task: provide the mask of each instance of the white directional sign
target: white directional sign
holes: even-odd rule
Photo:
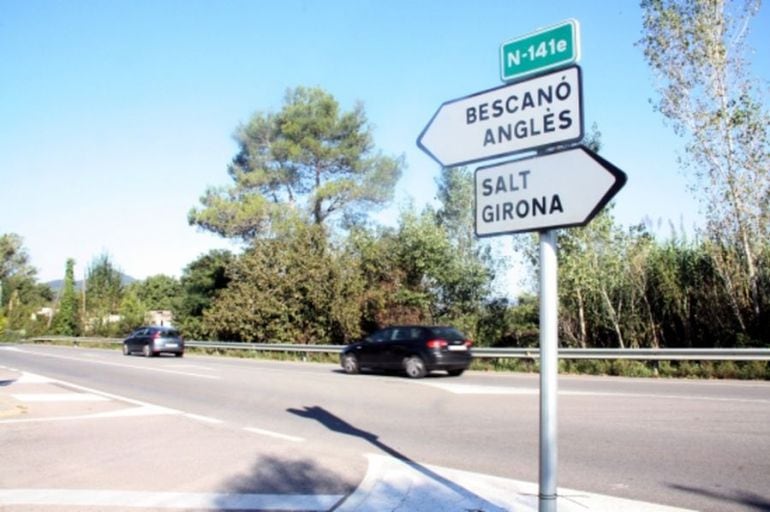
[[[418,146],[445,167],[452,167],[529,150],[578,141],[583,138],[583,118],[580,67],[574,66],[568,68],[444,103],[438,110],[418,139]]]
[[[619,169],[593,152],[581,146],[576,148],[477,169],[475,173],[476,233],[480,237],[508,233],[512,233],[586,225],[626,183],[626,175]]]

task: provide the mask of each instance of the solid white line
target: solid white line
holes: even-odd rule
[[[135,508],[230,510],[319,511],[328,511],[342,499],[344,495],[242,494],[219,493],[146,492],[130,491],[43,489],[11,489],[0,491],[0,505],[42,505],[80,507],[104,507],[115,506]]]
[[[595,391],[577,391],[559,390],[559,396],[588,396],[626,398],[650,398],[662,400],[680,400],[693,401],[749,403],[766,404],[770,403],[769,399],[759,399],[728,397],[714,397],[693,395],[650,393],[609,392]],[[539,388],[531,388],[476,385],[419,381],[415,384],[423,385],[462,395],[539,395]]]
[[[652,398],[662,400],[678,400],[695,401],[718,402],[752,403],[765,404],[770,404],[770,400],[766,399],[751,399],[728,397],[714,397],[691,395],[676,395],[658,394],[636,393],[626,393],[622,392],[614,393],[610,392],[574,391],[560,391],[558,395],[579,396],[596,396],[607,397],[630,398]]]
[[[180,371],[161,368],[141,366],[117,363],[99,360],[89,360],[81,358],[65,356],[54,354],[49,354],[41,352],[22,350],[16,350],[26,354],[75,361],[84,363],[95,364],[117,367],[128,368],[134,370],[154,371],[155,372],[173,374],[204,379],[217,380],[221,378],[216,376],[201,374]]]
[[[460,384],[438,383],[423,381],[419,381],[420,384],[444,390],[456,394],[483,395],[487,394],[494,395],[537,395],[540,391],[536,388],[525,388],[494,386],[489,386],[465,384]]]
[[[305,439],[272,431],[251,427],[244,427],[243,430],[256,434],[261,435],[272,437],[289,441],[294,442],[304,442]]]

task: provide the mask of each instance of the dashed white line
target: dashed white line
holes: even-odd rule
[[[219,419],[191,413],[184,413],[185,417],[198,421],[211,424],[222,424],[225,422]]]
[[[252,433],[284,440],[294,442],[303,442],[306,440],[303,438],[289,435],[267,430],[251,427],[244,427],[243,430]]]

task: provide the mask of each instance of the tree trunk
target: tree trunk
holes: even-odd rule
[[[579,333],[579,338],[578,340],[581,348],[586,348],[587,344],[587,332],[585,316],[585,310],[584,303],[582,295],[580,288],[576,290],[578,302]]]
[[[619,323],[618,315],[616,310],[613,306],[611,301],[607,293],[606,289],[602,288],[601,293],[603,298],[611,320],[615,332],[617,337],[619,348],[624,349],[625,346],[621,330]]]

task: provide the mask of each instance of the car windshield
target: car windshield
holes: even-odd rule
[[[429,329],[433,337],[444,339],[450,341],[465,340],[466,338],[461,332],[456,329],[449,327],[434,327]]]
[[[179,337],[179,332],[176,330],[169,329],[167,330],[160,330],[158,331],[162,337],[167,338],[175,338]]]

